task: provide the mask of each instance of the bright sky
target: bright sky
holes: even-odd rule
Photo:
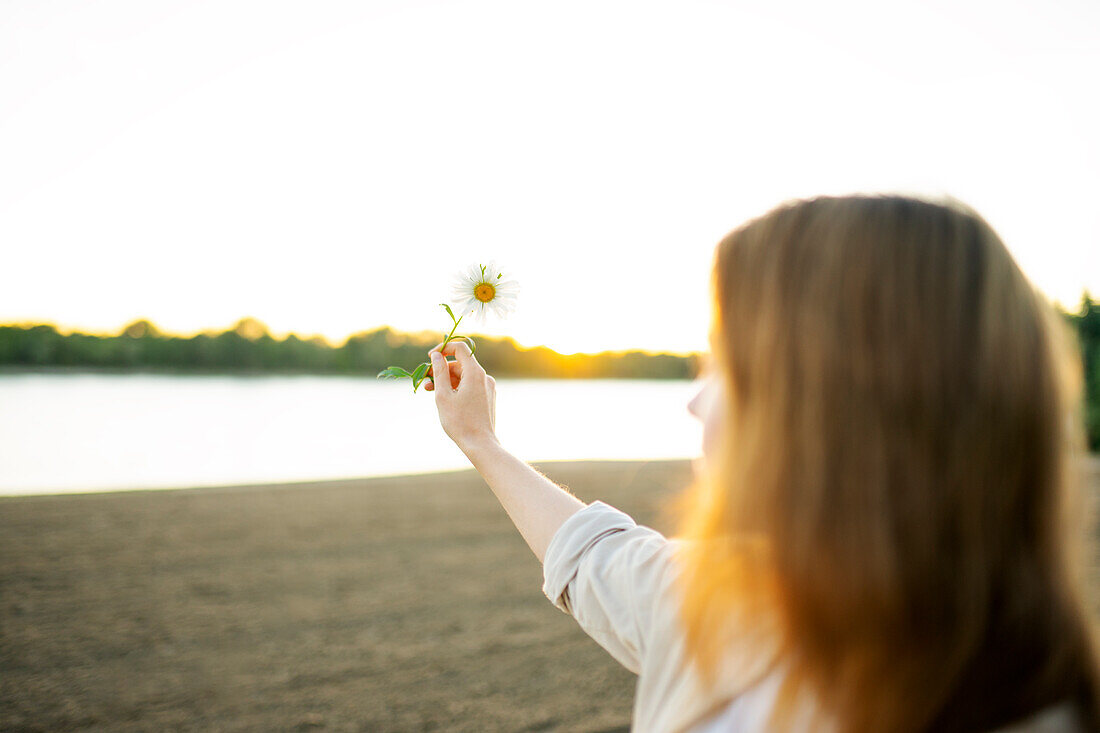
[[[469,264],[495,259],[522,284],[517,312],[478,331],[569,352],[637,348],[681,351],[706,349],[708,276],[714,245],[729,229],[789,197],[864,191],[949,193],[971,204],[996,227],[1026,272],[1050,297],[1075,306],[1084,287],[1100,292],[1100,2],[1073,2],[911,2],[493,1],[137,0],[4,0],[0,6],[0,322],[45,321],[72,328],[113,331],[140,316],[179,333],[226,327],[247,314],[267,322],[274,332],[322,333],[334,340],[387,323],[401,330],[449,330],[450,320],[437,304],[450,296],[452,276]]]

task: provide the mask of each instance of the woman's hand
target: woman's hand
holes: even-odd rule
[[[540,562],[544,561],[546,551],[552,539],[565,520],[585,507],[584,503],[521,460],[504,450],[495,436],[495,381],[475,359],[468,345],[461,341],[449,341],[445,347],[438,345],[429,351],[431,362],[429,374],[432,378],[421,383],[428,392],[434,390],[440,421],[445,431],[466,455],[498,499]],[[444,354],[455,354],[456,361],[446,362]]]
[[[427,373],[431,380],[425,384],[425,391],[436,391],[436,404],[441,424],[447,435],[461,448],[473,441],[484,439],[495,439],[495,381],[476,360],[467,344],[462,341],[450,341],[440,350],[441,343],[429,351],[431,366]],[[456,361],[448,362],[444,357],[449,354],[455,355]]]

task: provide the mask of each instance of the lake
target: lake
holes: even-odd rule
[[[312,376],[199,376],[60,374],[13,374],[0,376],[0,495],[208,486],[404,474],[470,468],[469,461],[441,429],[431,392],[412,392],[411,383],[360,378]],[[695,457],[700,451],[702,427],[686,410],[699,384],[672,380],[553,380],[497,378],[497,433],[505,448],[527,462],[563,459],[654,459]]]

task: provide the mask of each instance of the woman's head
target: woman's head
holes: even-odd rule
[[[1095,663],[1076,556],[1071,454],[1080,441],[1076,404],[1080,383],[1055,314],[1023,275],[998,237],[979,215],[954,199],[939,203],[898,196],[854,196],[789,202],[731,232],[716,248],[712,278],[712,380],[709,424],[722,433],[711,441],[706,467],[678,509],[681,534],[709,549],[687,557],[684,620],[704,670],[708,665],[705,637],[746,594],[769,600],[794,671],[793,680],[809,684],[854,728],[923,728],[949,721],[976,728],[1071,693],[1066,684],[1093,688]]]

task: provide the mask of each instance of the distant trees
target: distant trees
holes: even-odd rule
[[[1081,355],[1084,380],[1084,419],[1090,449],[1094,451],[1100,450],[1100,304],[1086,292],[1083,297],[1076,313],[1063,314],[1075,331]]]
[[[52,325],[0,326],[0,366],[31,368],[84,367],[126,370],[165,370],[183,372],[267,372],[353,374],[373,377],[388,365],[401,365],[410,369],[426,359],[426,352],[443,339],[439,332],[401,333],[384,327],[351,335],[342,345],[332,346],[320,337],[304,339],[294,335],[276,340],[263,323],[254,318],[243,318],[225,332],[184,337],[164,334],[151,322],[143,319],[127,324],[115,337],[77,333],[62,335]],[[700,354],[682,356],[634,351],[565,356],[546,347],[522,348],[513,339],[477,337],[477,357],[492,374],[505,377],[556,378],[623,378],[692,379],[698,374]],[[1061,313],[1077,337],[1084,377],[1084,417],[1090,449],[1100,451],[1100,304],[1085,292],[1076,313]]]
[[[333,346],[320,337],[304,338],[292,334],[282,339],[273,338],[265,324],[253,318],[243,318],[225,332],[185,337],[165,334],[147,320],[138,320],[124,326],[115,337],[74,333],[63,336],[51,325],[0,326],[0,366],[35,367],[89,367],[125,370],[160,370],[184,372],[268,372],[354,374],[373,376],[392,363],[410,368],[427,359],[427,351],[442,340],[441,332],[399,333],[387,327],[354,334],[341,345]],[[564,356],[545,347],[525,350],[510,338],[497,339],[478,336],[477,357],[490,372],[506,377],[611,378],[621,377],[691,379],[697,374],[698,357],[636,352]]]

